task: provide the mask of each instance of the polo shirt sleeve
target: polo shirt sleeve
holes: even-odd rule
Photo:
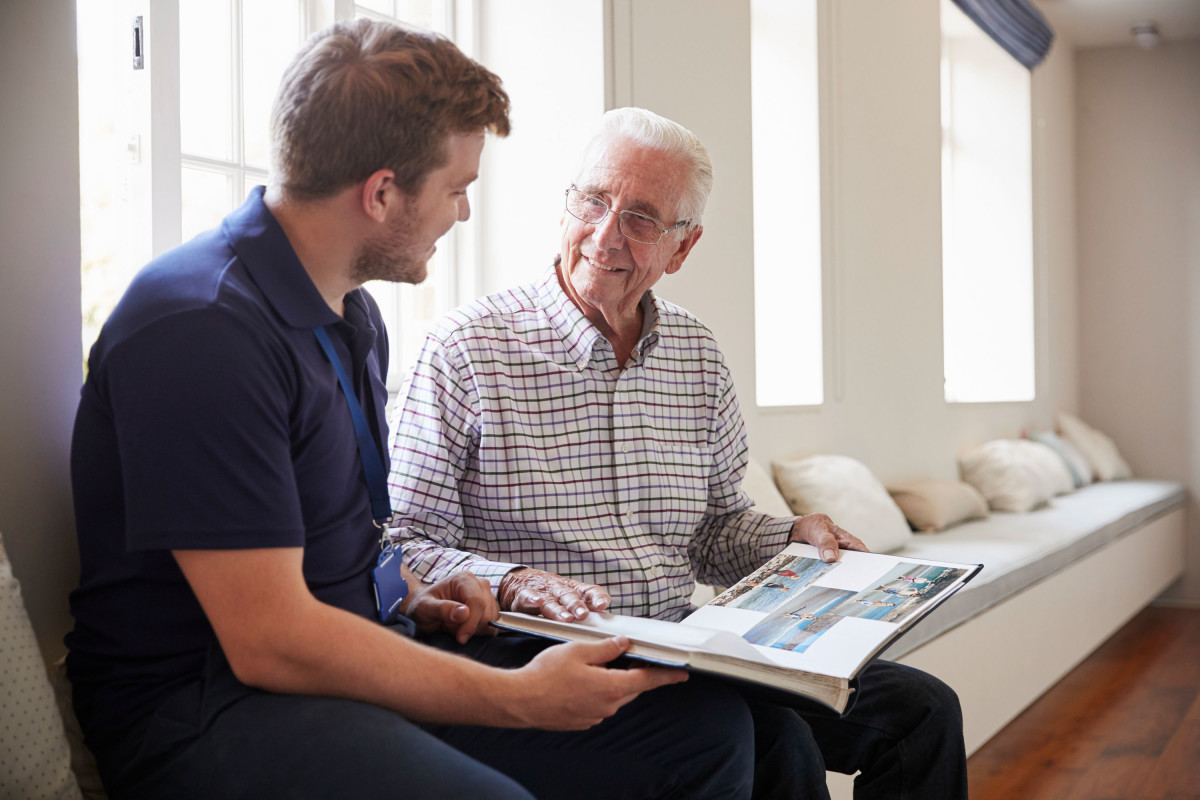
[[[175,549],[216,549],[303,546],[304,527],[291,458],[288,411],[296,380],[282,343],[251,320],[216,305],[159,318],[118,343],[108,355],[96,384],[112,414],[124,485],[127,546],[132,550]]]
[[[689,547],[689,557],[698,581],[720,586],[731,585],[762,565],[786,546],[795,517],[778,518],[752,510],[753,501],[740,489],[748,463],[747,437],[731,375],[722,359],[716,401],[711,407],[709,442],[713,460],[709,476],[708,499],[703,521],[698,527]]]
[[[504,575],[522,565],[496,561],[459,549],[465,544],[466,532],[460,487],[479,443],[478,402],[468,367],[460,365],[452,348],[431,334],[396,400],[391,426],[389,491],[395,527],[388,531],[403,548],[404,558],[412,573],[429,584],[466,569],[489,582],[494,593]]]

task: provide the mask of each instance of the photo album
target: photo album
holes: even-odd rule
[[[519,613],[502,612],[498,627],[561,641],[594,640],[621,634],[631,641],[628,658],[691,670],[762,689],[777,702],[804,697],[844,713],[851,701],[855,677],[868,662],[981,571],[983,565],[936,562],[898,556],[842,550],[837,562],[824,563],[811,545],[792,543],[766,564],[678,623],[593,612],[580,622],[562,622]]]

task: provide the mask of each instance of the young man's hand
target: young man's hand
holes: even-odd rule
[[[430,585],[425,585],[407,573],[411,593],[401,611],[413,621],[422,632],[430,632],[443,630],[453,635],[461,645],[474,635],[492,635],[496,630],[489,624],[498,619],[498,605],[488,582],[465,570]]]
[[[576,642],[548,647],[525,666],[511,673],[521,688],[513,694],[513,711],[525,726],[551,730],[584,730],[602,722],[644,691],[687,680],[688,674],[683,670],[649,666],[617,669],[604,666],[628,649],[629,641],[621,636],[594,642]]]

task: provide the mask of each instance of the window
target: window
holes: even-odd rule
[[[942,181],[945,396],[948,402],[1031,401],[1035,394],[1032,212],[1032,153],[1030,74],[948,0],[942,0]]]
[[[372,281],[365,286],[379,304],[388,328],[390,356],[387,384],[390,391],[397,392],[405,375],[416,360],[426,333],[438,318],[466,298],[461,290],[460,269],[465,270],[457,255],[465,250],[460,240],[465,236],[460,222],[438,244],[436,253],[430,261],[426,279],[419,285]],[[450,0],[369,0],[354,5],[354,16],[398,22],[439,32],[454,39],[457,28],[466,28],[470,22],[466,17],[467,7],[456,15],[456,5]],[[475,207],[475,190],[472,186],[468,191],[468,202]]]
[[[822,272],[817,15],[816,0],[753,0],[751,7],[751,76],[753,171],[756,387],[758,407],[820,405],[823,401]]]
[[[250,189],[266,182],[269,163],[268,122],[271,104],[282,73],[307,33],[302,24],[302,8],[298,0],[179,0],[179,90],[182,241],[210,228],[241,203]]]
[[[316,17],[324,13],[395,20],[448,33],[453,30],[454,0],[373,0],[361,4],[308,0],[155,0],[142,17],[146,68],[132,69],[132,25],[125,0],[77,0],[78,24],[84,356],[134,273],[150,258],[213,226],[242,202],[251,188],[267,181],[269,162],[268,117],[281,74],[305,37],[321,26]],[[370,286],[388,321],[392,355],[389,387],[396,388],[431,322],[457,302],[452,242],[441,243],[428,280],[419,287],[379,284]]]

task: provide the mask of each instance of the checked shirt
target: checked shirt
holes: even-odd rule
[[[466,568],[498,587],[501,577],[518,565],[542,569],[601,586],[613,596],[613,612],[675,620],[688,613],[694,580],[728,586],[765,562],[786,544],[794,518],[775,518],[750,510],[752,501],[739,489],[748,458],[745,432],[731,377],[711,332],[690,313],[647,292],[642,301],[647,323],[624,371],[618,367],[612,347],[563,292],[553,267],[540,282],[482,298],[451,313],[434,327],[397,400],[392,422],[390,494],[397,521],[390,535],[404,546],[404,559],[414,574],[429,583]]]

